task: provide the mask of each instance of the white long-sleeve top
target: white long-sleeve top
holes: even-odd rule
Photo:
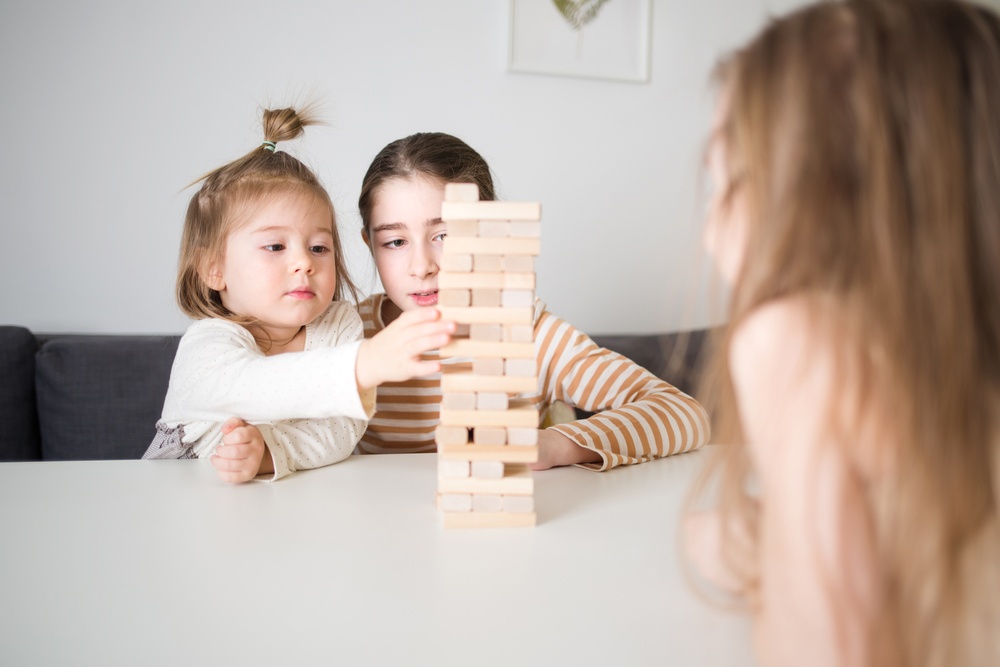
[[[211,455],[222,440],[221,425],[233,415],[259,428],[272,456],[276,480],[297,470],[332,464],[349,456],[364,432],[375,405],[375,391],[358,394],[355,367],[364,325],[351,303],[333,302],[325,313],[307,325],[304,351],[266,356],[246,328],[222,319],[200,320],[191,325],[181,339],[173,364],[161,420],[168,427],[183,426],[183,443],[192,445],[194,453],[202,459]]]

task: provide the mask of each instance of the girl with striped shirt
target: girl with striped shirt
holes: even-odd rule
[[[538,434],[539,458],[535,470],[574,464],[604,471],[618,465],[639,463],[700,447],[708,441],[709,429],[707,414],[696,401],[623,356],[596,345],[590,338],[548,311],[543,303],[536,300],[534,326],[538,386],[534,392],[520,396],[533,402],[542,414],[558,401],[596,414],[589,418],[542,428]],[[390,143],[375,157],[364,178],[359,203],[363,224],[362,235],[372,254],[385,292],[373,295],[358,306],[367,337],[377,334],[404,312],[437,305],[437,277],[446,227],[440,217],[446,182],[475,182],[484,201],[496,198],[489,166],[477,152],[456,137],[440,133],[419,133]],[[381,384],[378,388],[376,410],[355,453],[435,452],[434,432],[439,420],[440,373],[403,382]]]

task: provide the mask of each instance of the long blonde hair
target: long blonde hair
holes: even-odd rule
[[[195,319],[218,317],[244,324],[252,323],[230,312],[223,304],[219,293],[208,286],[202,275],[207,262],[217,261],[223,254],[227,237],[249,213],[277,194],[292,192],[314,197],[329,211],[336,271],[336,288],[334,299],[338,301],[349,296],[356,301],[358,292],[347,271],[333,205],[328,193],[311,170],[299,160],[276,147],[277,143],[291,140],[301,135],[305,127],[320,123],[310,110],[267,109],[263,113],[264,142],[245,155],[210,172],[197,181],[202,185],[190,201],[184,223],[176,287],[176,298],[182,312]]]
[[[836,388],[847,405],[828,406],[828,424],[844,443],[855,440],[863,422],[886,448],[878,478],[864,480],[875,539],[881,620],[869,633],[868,662],[916,665],[984,664],[996,658],[998,628],[983,620],[1000,608],[997,555],[1000,424],[1000,20],[992,11],[958,0],[846,0],[813,5],[771,23],[759,36],[719,66],[719,82],[728,103],[722,129],[733,187],[738,187],[749,217],[745,258],[731,295],[728,325],[721,334],[702,396],[714,418],[714,441],[733,444],[699,489],[715,488],[728,533],[723,545],[728,561],[741,576],[744,593],[752,597],[758,585],[755,540],[745,549],[735,534],[756,536],[758,517],[752,487],[753,470],[745,446],[729,366],[731,336],[755,309],[778,299],[814,294],[834,303],[835,317],[815,317],[815,323],[838,358]]]

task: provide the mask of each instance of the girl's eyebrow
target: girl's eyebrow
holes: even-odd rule
[[[269,226],[251,230],[253,231],[250,232],[254,234],[280,232],[287,231],[289,227],[281,225],[272,225]],[[325,227],[315,227],[312,233],[320,233],[334,236],[331,230]]]
[[[377,233],[385,231],[395,231],[407,228],[402,222],[395,222],[393,223],[384,223],[376,226],[372,228],[372,233]]]
[[[407,226],[401,222],[395,222],[391,223],[386,223],[378,225],[372,228],[372,234],[386,231],[397,231],[402,229],[406,229]],[[442,218],[433,218],[427,220],[425,224],[426,227],[434,226],[443,223]]]

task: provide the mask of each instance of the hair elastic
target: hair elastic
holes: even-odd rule
[[[273,153],[276,149],[276,143],[274,142],[268,141],[264,141],[262,144],[263,147]]]

